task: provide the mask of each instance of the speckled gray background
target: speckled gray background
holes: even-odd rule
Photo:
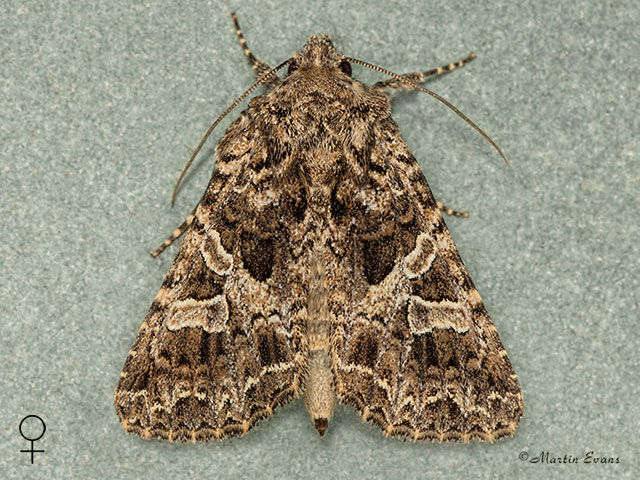
[[[2,223],[0,299],[0,475],[4,478],[456,478],[471,476],[485,478],[629,478],[638,468],[638,352],[640,201],[640,61],[638,2],[431,2],[293,2],[257,1],[235,2],[6,2],[0,8],[0,218]],[[342,52],[402,72],[437,66],[476,52],[479,58],[464,69],[427,84],[475,120],[503,149],[512,162],[506,167],[494,150],[459,118],[426,95],[413,92],[394,97],[393,114],[438,198],[453,207],[471,211],[470,219],[447,219],[451,232],[500,333],[524,389],[526,412],[514,437],[491,445],[413,444],[383,437],[375,427],[363,425],[351,408],[339,407],[325,439],[319,440],[300,401],[283,408],[242,439],[198,445],[174,445],[125,435],[111,406],[114,388],[127,352],[178,246],[156,260],[147,255],[180,223],[200,197],[212,168],[212,149],[236,111],[213,136],[196,168],[188,176],[173,210],[168,197],[182,167],[208,125],[255,79],[236,41],[229,13],[236,9],[255,54],[274,66],[289,56],[312,34],[327,32]],[[47,450],[30,465],[17,424],[27,414],[39,414],[48,428],[36,446]],[[577,457],[580,464],[534,464],[519,460],[521,454]],[[619,465],[582,464],[588,450],[598,457],[619,457]],[[354,76],[373,83],[382,75],[354,66]]]

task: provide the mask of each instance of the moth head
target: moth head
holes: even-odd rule
[[[301,54],[296,53],[288,68],[288,76],[299,69],[324,68],[334,68],[351,77],[351,66],[344,56],[335,49],[331,40],[328,36],[324,35],[310,37],[305,45]]]

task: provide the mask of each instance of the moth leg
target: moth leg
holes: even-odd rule
[[[161,253],[177,239],[184,233],[191,224],[196,216],[192,212],[187,218],[179,227],[175,229],[169,237],[155,250],[151,254],[152,257],[157,257]]]
[[[438,76],[455,70],[465,65],[477,57],[473,52],[465,59],[423,72],[417,72],[404,74],[400,76],[421,84],[429,77]],[[389,88],[409,90],[415,89],[412,85],[402,82],[399,80],[391,77],[390,79],[376,83],[373,87],[384,88]]]
[[[239,42],[253,69],[258,77],[272,70],[267,64],[257,59],[250,50],[244,37],[237,18],[236,13],[231,13],[232,17],[236,30],[237,37]],[[274,73],[274,80],[277,78]],[[272,83],[273,81],[270,81],[266,83]]]
[[[440,201],[436,201],[437,205],[440,210],[441,211],[446,214],[449,215],[462,218],[466,218],[470,215],[469,214],[468,212],[462,212],[454,210],[446,206],[442,203]]]

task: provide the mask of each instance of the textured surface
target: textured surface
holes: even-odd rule
[[[256,96],[227,130],[216,150],[216,167],[171,268],[150,309],[124,365],[115,396],[115,407],[125,429],[147,438],[194,441],[241,435],[303,391],[307,410],[322,435],[333,412],[336,396],[389,435],[419,440],[493,440],[512,434],[522,413],[522,393],[507,354],[458,253],[423,174],[389,114],[391,109],[384,87],[369,87],[351,78],[351,68],[326,35],[310,37],[301,54],[294,55],[284,80],[274,79],[265,95]]]
[[[447,2],[395,4],[368,2],[365,9],[330,1],[302,12],[291,5],[256,2],[173,6],[171,2],[81,4],[8,2],[3,9],[1,91],[0,217],[3,221],[0,360],[3,413],[0,469],[6,477],[64,478],[112,473],[124,478],[152,478],[170,474],[188,477],[307,477],[320,474],[337,478],[457,478],[467,470],[486,478],[542,475],[549,478],[623,477],[637,471],[638,365],[637,313],[639,306],[639,174],[638,9],[635,2],[616,2],[614,6],[587,2],[558,5]],[[230,119],[213,138],[197,168],[187,177],[173,211],[167,201],[180,169],[207,126],[255,78],[238,46],[228,14],[237,9],[248,41],[258,57],[274,65],[288,57],[313,33],[328,33],[342,52],[402,72],[437,66],[476,51],[478,59],[463,69],[426,85],[449,99],[497,141],[511,161],[509,166],[464,122],[422,93],[395,93],[391,112],[439,200],[472,216],[446,222],[501,335],[522,385],[527,410],[514,437],[494,444],[413,444],[382,437],[377,428],[364,425],[350,407],[338,407],[326,436],[319,440],[300,400],[284,407],[241,439],[197,445],[154,443],[123,434],[111,404],[122,361],[178,247],[154,260],[147,255],[192,209],[208,182],[213,148]],[[29,447],[16,430],[22,416],[33,413],[43,416],[48,425],[33,467],[19,450]],[[619,456],[620,465],[536,465],[520,461],[519,454],[579,457],[592,450],[598,456]],[[354,76],[371,84],[382,76],[354,66]]]

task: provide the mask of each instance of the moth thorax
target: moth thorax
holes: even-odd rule
[[[334,183],[336,178],[340,173],[344,166],[344,154],[341,152],[329,150],[325,148],[318,148],[312,150],[306,154],[303,163],[303,170],[308,180],[310,185],[324,185]]]

